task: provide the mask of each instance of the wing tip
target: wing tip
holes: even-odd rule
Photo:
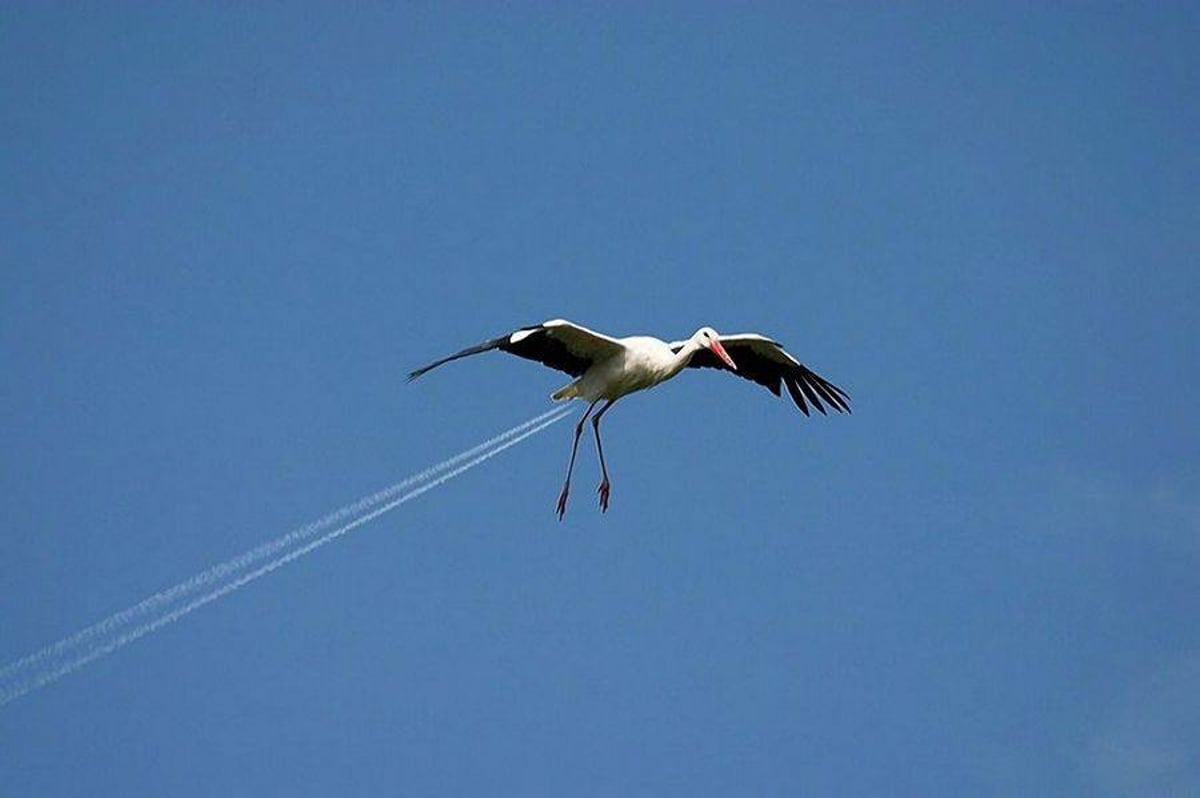
[[[807,406],[803,395],[799,388],[796,380],[786,377],[782,380],[791,398],[797,407],[806,417],[810,417],[810,412]]]
[[[806,369],[803,373],[789,375],[784,378],[784,383],[793,401],[805,416],[811,416],[809,405],[823,415],[828,416],[825,404],[840,414],[852,414],[848,395],[845,391]]]

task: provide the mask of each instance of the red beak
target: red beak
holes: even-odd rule
[[[719,340],[714,339],[708,347],[731,369],[737,371],[737,366],[727,352]]]

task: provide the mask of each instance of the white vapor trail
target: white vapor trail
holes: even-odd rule
[[[158,593],[71,636],[0,669],[0,707],[73,672],[295,560],[474,467],[558,421],[572,412],[561,405],[466,451],[243,554],[212,567],[179,584]],[[366,512],[353,520],[313,539],[315,535],[344,519]],[[182,605],[166,612],[166,608],[182,601]],[[307,540],[302,546],[289,548]]]
[[[481,453],[562,411],[562,407],[556,407],[483,443],[335,511],[311,523],[280,536],[236,557],[211,567],[183,582],[154,594],[144,600],[52,645],[31,654],[0,669],[0,683],[19,670],[25,670],[53,658],[60,658],[69,652],[161,610],[171,604],[268,558],[283,549],[301,542],[326,529],[386,501],[404,490]]]

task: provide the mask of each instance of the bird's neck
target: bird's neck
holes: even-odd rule
[[[670,366],[668,377],[674,376],[684,369],[689,363],[694,354],[702,348],[701,345],[693,340],[689,340],[674,356]]]

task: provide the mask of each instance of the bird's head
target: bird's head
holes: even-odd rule
[[[702,327],[692,336],[692,340],[700,347],[706,348],[711,351],[732,370],[736,371],[738,368],[721,343],[719,333],[711,327]]]

